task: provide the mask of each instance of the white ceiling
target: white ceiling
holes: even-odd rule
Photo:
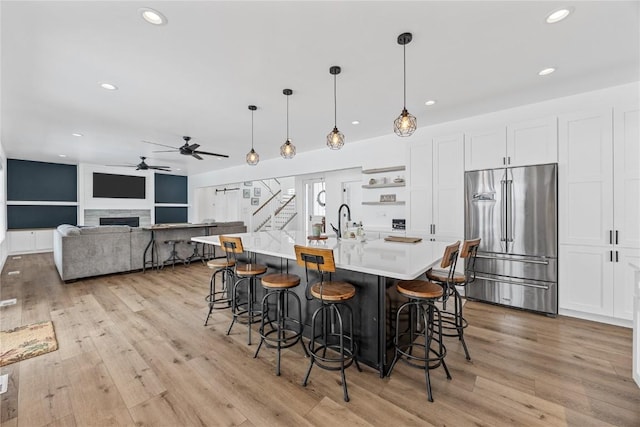
[[[399,33],[411,31],[414,39],[407,47],[407,109],[416,116],[421,127],[468,116],[639,80],[639,2],[580,2],[512,1],[498,2],[300,1],[296,2],[126,1],[32,1],[1,2],[1,141],[9,158],[104,164],[137,163],[138,156],[147,155],[149,164],[169,165],[191,174],[242,164],[250,147],[250,103],[259,107],[255,114],[255,147],[262,159],[278,157],[286,132],[286,99],[281,90],[290,87],[290,135],[299,152],[325,148],[325,136],[333,127],[333,80],[328,70],[333,64],[343,67],[338,79],[338,126],[345,135],[347,143],[392,132],[392,122],[402,109],[402,48],[395,42]],[[178,147],[187,134],[205,150],[231,155],[226,161],[210,157],[202,161],[174,153],[152,153],[157,147],[140,142],[147,140]],[[168,25],[154,26],[143,21],[137,12],[140,7],[153,7],[168,17]],[[567,4],[575,10],[565,21],[551,25],[544,22],[548,13]],[[98,86],[107,80],[120,88],[112,93]],[[536,72],[551,65],[558,70],[543,78]],[[439,100],[433,107],[423,105],[427,99]],[[283,176],[288,162],[283,159]]]

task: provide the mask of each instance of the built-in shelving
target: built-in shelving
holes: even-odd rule
[[[404,201],[387,202],[369,201],[364,201],[363,200],[362,205],[405,205],[406,202]]]
[[[362,174],[371,174],[382,173],[399,171],[403,171],[406,169],[405,166],[394,166],[392,167],[378,168],[362,170]]]
[[[405,182],[397,183],[392,183],[394,182],[390,183],[372,184],[362,185],[362,188],[367,189],[383,188],[398,187],[403,187],[406,185]]]

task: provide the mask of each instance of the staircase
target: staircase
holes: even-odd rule
[[[271,200],[268,201],[269,207],[266,203],[254,212],[254,220],[257,219],[257,214],[262,211],[262,218],[257,221],[257,225],[254,227],[254,231],[282,230],[296,217],[295,194],[282,194],[280,198],[275,197]],[[278,192],[275,196],[282,193]]]

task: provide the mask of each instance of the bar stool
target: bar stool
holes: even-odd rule
[[[264,342],[267,347],[277,348],[276,369],[276,375],[280,376],[281,349],[291,347],[299,342],[307,356],[309,355],[302,339],[303,327],[301,302],[296,293],[290,290],[300,285],[300,277],[294,274],[282,273],[265,275],[261,279],[262,286],[267,291],[262,300],[262,316],[259,331],[261,339],[254,356],[256,359]],[[275,319],[270,319],[269,301],[276,302]],[[295,301],[297,309],[297,317],[291,317],[289,310],[291,301]]]
[[[205,261],[204,250],[204,243],[203,243],[190,240],[186,242],[188,245],[193,247],[193,251],[191,255],[188,256],[186,260],[189,264],[194,260],[200,260],[204,266],[205,265],[206,265]],[[202,245],[203,249],[202,254],[200,254],[199,245]]]
[[[207,266],[211,269],[214,270],[211,277],[209,294],[205,299],[209,304],[209,309],[207,317],[203,326],[207,326],[209,318],[213,310],[222,309],[227,309],[231,307],[231,299],[229,296],[229,283],[233,283],[235,276],[233,267],[235,266],[235,260],[228,255],[224,258],[213,259],[207,262]],[[222,283],[220,291],[216,289],[216,275],[220,275]]]
[[[349,401],[346,379],[345,370],[354,363],[359,371],[362,371],[357,360],[357,348],[353,334],[354,323],[352,309],[345,302],[355,296],[356,291],[354,286],[346,282],[338,281],[331,281],[331,273],[335,272],[335,263],[332,249],[294,245],[298,265],[304,266],[307,279],[307,286],[313,298],[318,299],[321,304],[312,315],[309,349],[311,360],[303,382],[303,386],[307,385],[311,370],[314,364],[318,365],[321,369],[340,371],[345,402]],[[320,273],[320,281],[314,284],[309,288],[309,269]],[[346,313],[349,321],[349,331],[345,331],[343,317]],[[320,331],[317,333],[318,319],[320,315]],[[324,280],[327,274],[329,280]]]
[[[267,271],[267,267],[259,264],[247,263],[238,263],[236,255],[244,253],[241,237],[219,236],[221,247],[226,253],[229,260],[233,260],[234,277],[237,279],[233,286],[231,297],[232,321],[227,331],[227,335],[229,335],[236,321],[248,324],[248,344],[251,345],[252,324],[257,322],[261,316],[261,311],[255,309],[255,279]],[[240,284],[247,283],[246,296],[246,301],[241,301],[239,296]]]
[[[387,375],[390,376],[398,360],[404,358],[409,365],[420,368],[425,370],[427,396],[429,401],[433,402],[432,390],[430,380],[430,370],[442,366],[445,371],[447,379],[452,379],[445,362],[446,348],[443,342],[441,314],[435,303],[439,298],[446,298],[447,294],[441,285],[426,280],[407,280],[396,283],[396,289],[400,295],[407,297],[409,301],[401,305],[396,312],[396,320],[394,341],[395,354]],[[451,276],[455,268],[460,244],[459,241],[446,247],[441,265],[444,268],[449,267]],[[406,310],[409,315],[409,326],[407,331],[400,333],[400,318]],[[416,347],[422,349],[418,354],[413,354]],[[424,343],[416,342],[418,337],[424,338]],[[408,341],[401,343],[401,342],[408,334]],[[424,328],[416,331],[416,326]],[[422,325],[418,324],[422,321]]]
[[[431,269],[426,272],[426,277],[430,280],[440,284],[449,297],[453,297],[454,307],[453,312],[446,310],[446,304],[442,311],[443,335],[449,337],[457,337],[462,343],[465,354],[467,360],[471,360],[470,355],[464,337],[464,329],[469,325],[463,314],[463,308],[462,297],[457,288],[466,286],[475,280],[475,265],[478,248],[480,244],[481,239],[474,239],[472,240],[465,240],[460,251],[460,258],[465,259],[465,270],[464,274],[455,272],[451,276],[449,271]]]
[[[171,246],[171,251],[169,256],[162,264],[161,268],[170,263],[173,270],[175,265],[176,261],[180,261],[184,264],[188,263],[184,258],[180,257],[176,249],[176,244],[183,243],[183,240],[167,240],[163,243]]]

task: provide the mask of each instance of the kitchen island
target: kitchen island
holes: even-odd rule
[[[279,231],[267,231],[263,232],[231,234],[241,238],[247,255],[251,261],[269,266],[269,273],[283,271],[300,275],[303,284],[295,289],[302,302],[303,323],[309,327],[312,314],[319,305],[318,301],[307,298],[304,269],[296,265],[294,245],[333,248],[337,270],[331,279],[347,281],[356,287],[356,295],[349,303],[354,312],[355,325],[353,330],[358,346],[358,356],[360,361],[378,370],[381,376],[385,374],[393,356],[392,333],[394,326],[396,308],[405,301],[396,293],[394,285],[396,280],[409,280],[417,278],[439,261],[447,242],[435,242],[423,240],[417,243],[390,242],[379,239],[370,241],[340,240],[329,238],[322,243],[310,245],[306,234],[301,232]],[[220,246],[218,236],[192,237],[193,241]],[[317,280],[317,275],[312,278],[310,273],[311,285]]]

